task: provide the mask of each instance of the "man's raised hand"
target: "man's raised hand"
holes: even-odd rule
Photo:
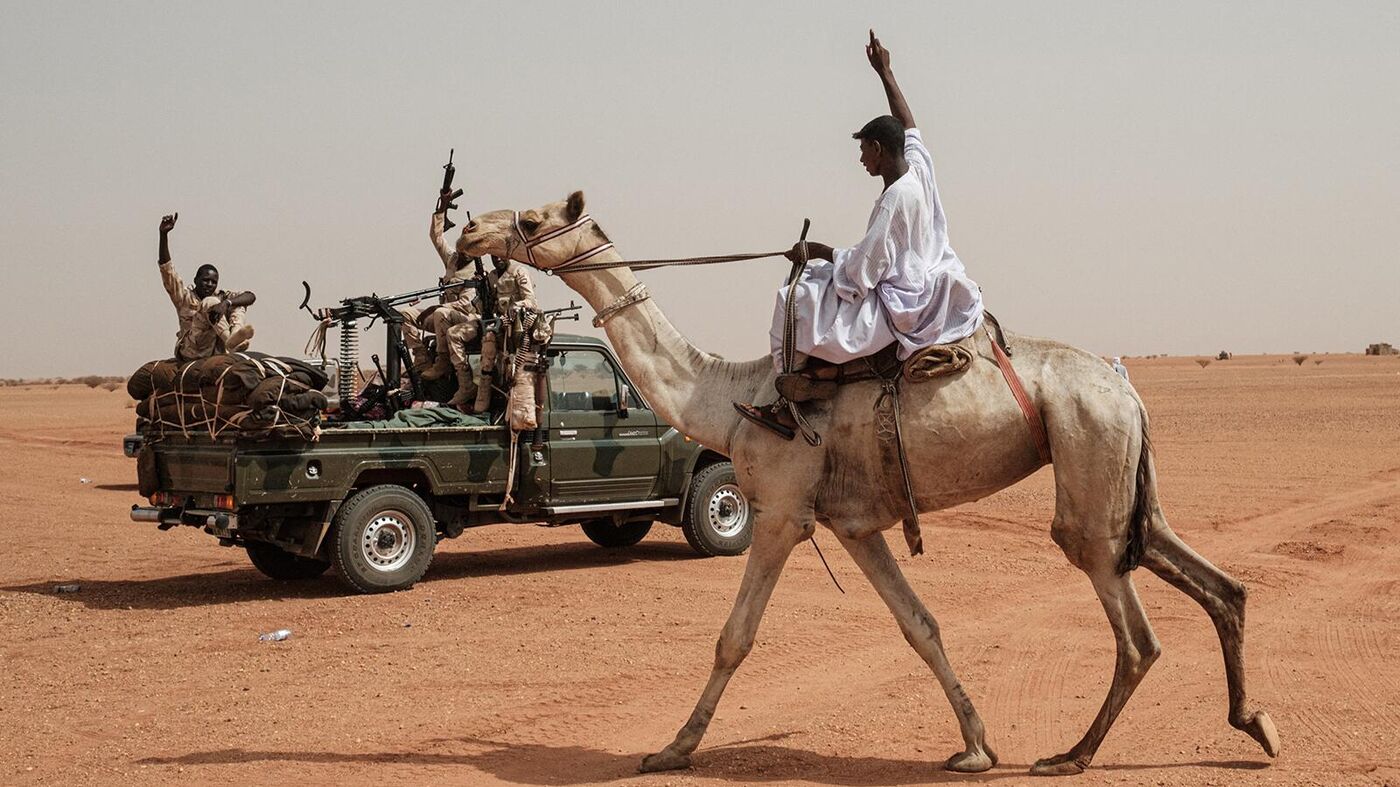
[[[160,223],[160,231],[162,234],[170,232],[176,225],[178,218],[178,212],[163,216]]]
[[[890,53],[882,45],[871,28],[869,32],[869,42],[866,46],[866,53],[872,67],[879,73],[883,74],[889,71],[890,65]]]

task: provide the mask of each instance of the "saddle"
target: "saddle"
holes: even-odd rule
[[[833,398],[841,385],[875,379],[887,382],[901,376],[905,382],[916,383],[961,372],[971,363],[976,354],[975,333],[955,342],[921,348],[902,363],[898,359],[898,343],[891,343],[874,354],[839,364],[832,363],[818,358],[809,358],[806,367],[792,373],[779,375],[775,384],[778,391],[788,401],[799,403]],[[991,338],[1009,358],[1010,350],[999,322],[989,313],[984,314]]]

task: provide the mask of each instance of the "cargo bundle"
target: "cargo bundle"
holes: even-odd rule
[[[137,403],[140,430],[155,433],[175,432],[187,435],[198,432],[214,437],[232,433],[240,436],[295,435],[314,440],[319,434],[321,413],[329,404],[323,391],[329,380],[323,371],[300,360],[252,352],[216,355],[192,361],[161,360],[145,363],[128,379],[127,391]]]

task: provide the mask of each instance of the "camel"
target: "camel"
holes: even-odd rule
[[[465,255],[503,255],[559,276],[597,311],[626,372],[657,413],[682,433],[730,457],[755,514],[752,546],[734,605],[718,639],[712,672],[691,715],[669,746],[642,759],[642,772],[688,767],[730,678],[753,647],[760,621],[790,552],[823,524],[835,535],[892,613],[908,642],[933,671],[957,717],[964,746],[943,764],[948,770],[971,773],[988,770],[997,763],[980,718],[943,650],[938,624],[903,576],[883,534],[908,511],[894,448],[877,437],[873,404],[881,390],[875,381],[845,385],[829,402],[809,403],[808,417],[825,438],[820,448],[782,439],[740,418],[730,403],[772,401],[775,372],[771,358],[733,363],[697,349],[671,324],[653,299],[638,299],[638,281],[631,269],[579,270],[624,260],[585,211],[582,191],[523,213],[505,210],[478,215],[464,227],[456,248]],[[1161,652],[1128,570],[1137,562],[1202,605],[1217,629],[1226,668],[1229,723],[1257,741],[1271,758],[1280,750],[1272,718],[1246,698],[1243,648],[1246,587],[1191,550],[1169,527],[1157,499],[1146,412],[1134,389],[1094,354],[1054,341],[1010,334],[1015,369],[1044,420],[1053,459],[1057,503],[1050,535],[1071,563],[1089,575],[1117,642],[1115,664],[1109,693],[1084,736],[1066,752],[1034,762],[1032,774],[1061,775],[1085,771],[1128,698]],[[926,513],[977,500],[1016,483],[1044,465],[1021,412],[992,358],[988,335],[980,334],[975,361],[961,374],[901,388],[905,440],[917,509]],[[588,266],[567,267],[586,257]]]

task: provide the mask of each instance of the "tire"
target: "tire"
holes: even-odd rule
[[[245,546],[250,561],[260,572],[272,579],[290,581],[315,579],[325,573],[330,568],[331,562],[293,554],[276,545],[263,542],[248,542]]]
[[[594,543],[603,548],[621,548],[633,546],[642,540],[650,530],[653,523],[649,521],[626,522],[620,525],[616,524],[610,519],[587,520],[581,524],[584,533]]]
[[[363,489],[348,499],[337,512],[330,536],[332,561],[342,582],[359,593],[383,593],[409,588],[423,576],[432,560],[435,541],[435,529],[432,514],[424,501],[409,489],[398,485],[384,484]]]
[[[753,511],[739,487],[731,462],[718,462],[698,471],[692,478],[682,530],[687,541],[696,552],[704,556],[735,556],[746,552],[752,541]]]

